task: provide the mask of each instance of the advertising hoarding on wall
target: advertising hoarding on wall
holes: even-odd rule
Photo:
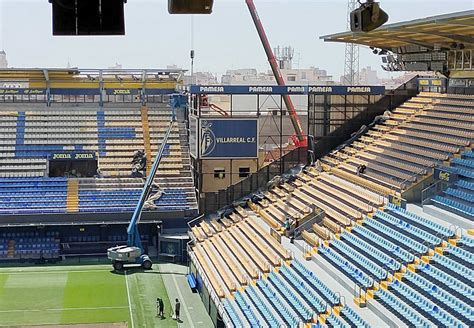
[[[199,135],[198,145],[200,158],[213,159],[250,158],[258,158],[258,119],[254,119],[212,118],[200,120]]]

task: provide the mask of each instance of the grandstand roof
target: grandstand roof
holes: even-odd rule
[[[169,69],[90,69],[68,68],[7,68],[5,69],[0,69],[0,80],[11,79],[44,79],[47,77],[52,79],[56,78],[75,77],[86,77],[99,79],[102,76],[105,80],[109,75],[115,78],[118,76],[124,79],[139,79],[158,76],[159,75],[171,75],[184,73],[186,70],[173,68]]]
[[[354,33],[350,31],[346,32],[323,36],[321,37],[324,41],[333,42],[354,43],[384,49],[389,49],[395,52],[401,47],[413,45],[434,49],[436,44],[443,48],[450,49],[454,43],[460,44],[464,44],[465,48],[474,48],[474,10],[466,11],[442,15],[385,25],[382,27],[370,32],[362,32]]]
[[[90,69],[68,68],[9,68],[5,69],[0,69],[0,83],[11,82],[27,82],[29,88],[47,88],[49,82],[49,87],[54,88],[100,88],[100,83],[104,83],[103,87],[108,88],[151,88],[174,89],[177,83],[181,83],[185,70],[172,68],[170,69]]]

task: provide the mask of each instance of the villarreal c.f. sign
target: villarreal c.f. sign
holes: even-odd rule
[[[203,119],[200,123],[200,154],[201,158],[254,158],[258,157],[258,119]]]

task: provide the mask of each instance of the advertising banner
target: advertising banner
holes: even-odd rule
[[[350,95],[371,94],[376,95],[385,93],[385,87],[381,86],[213,86],[193,85],[189,87],[189,93],[194,94],[257,94],[280,95],[284,94],[293,95],[306,95],[310,94],[329,95]]]
[[[212,119],[201,119],[200,124],[200,157],[209,159],[226,158],[254,158],[258,157],[258,119],[220,119],[214,118]]]
[[[48,159],[52,161],[67,161],[86,160],[95,160],[96,156],[94,152],[54,152],[54,153],[49,154]]]

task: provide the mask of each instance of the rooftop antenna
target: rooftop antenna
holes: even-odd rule
[[[359,84],[359,45],[352,43],[346,43],[345,48],[345,61],[343,83],[349,85],[355,85]],[[349,0],[347,10],[347,28],[350,29],[351,27],[351,23],[350,16],[351,12],[358,8],[359,4],[359,0]]]
[[[194,60],[195,56],[194,43],[194,15],[191,15],[191,48],[190,52],[191,66],[191,84],[195,84],[194,81]]]
[[[292,64],[294,56],[294,49],[290,46],[283,46],[281,47],[279,46],[274,48],[275,57],[276,57],[280,69],[292,69]]]

